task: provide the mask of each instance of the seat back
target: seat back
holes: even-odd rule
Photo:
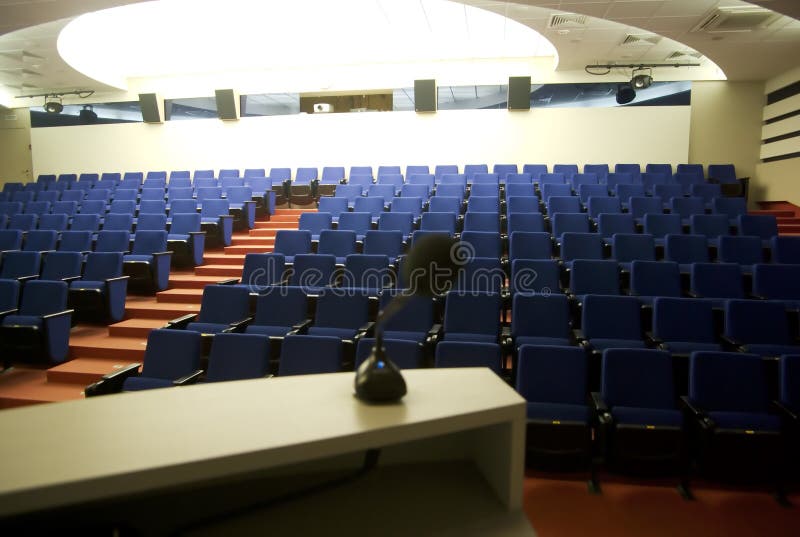
[[[201,217],[206,218],[217,218],[221,216],[230,214],[230,206],[228,200],[216,199],[205,199],[201,205]]]
[[[452,183],[443,183],[437,185],[436,192],[436,196],[451,197],[455,197],[459,199],[463,199],[466,191],[464,184]]]
[[[573,176],[579,172],[577,164],[554,164],[552,169],[554,173],[562,174],[566,179],[570,179]]]
[[[653,197],[635,196],[630,198],[630,213],[636,218],[643,218],[649,214],[663,214],[663,207],[662,198],[658,197]]]
[[[27,233],[24,245],[23,250],[28,251],[35,251],[39,252],[55,250],[56,244],[58,237],[58,232],[51,230],[32,230]]]
[[[602,214],[617,214],[622,213],[622,210],[620,202],[620,198],[614,197],[590,197],[588,201],[587,211],[591,218],[596,218]]]
[[[450,367],[458,368],[465,367],[487,367],[499,375],[502,369],[500,346],[494,343],[450,341],[444,341],[437,344],[435,354],[435,367],[439,368]]]
[[[546,295],[553,293],[561,293],[560,274],[560,268],[557,260],[545,259],[513,259],[511,263],[511,272],[510,289],[512,294],[534,294],[539,293]]]
[[[675,389],[671,354],[665,351],[646,349],[605,349],[602,356],[601,391],[604,402],[612,409],[617,406],[653,409],[675,409]]]
[[[529,402],[540,402],[561,404],[586,405],[588,382],[588,367],[586,354],[582,349],[575,347],[524,345],[519,352],[517,367],[516,391]]]
[[[384,212],[384,207],[385,205],[383,197],[360,197],[355,199],[354,206],[354,212],[364,212],[368,213],[373,217],[377,217]]]
[[[599,338],[638,340],[642,338],[641,321],[641,307],[639,302],[635,297],[623,296],[610,296],[589,294],[585,297],[582,310],[582,330],[588,339]]]
[[[461,235],[461,242],[467,244],[467,247],[474,257],[499,259],[502,254],[502,246],[500,234],[496,232],[473,231],[465,230]]]
[[[329,213],[334,216],[337,216],[341,213],[348,211],[347,199],[343,197],[320,197],[318,205],[318,211],[322,213]],[[302,213],[301,218],[307,214],[315,214],[313,213]]]
[[[579,198],[572,196],[551,196],[547,201],[547,211],[550,216],[560,213],[581,213],[581,204]]]
[[[151,255],[155,253],[164,252],[167,250],[167,242],[168,234],[163,228],[159,231],[155,230],[145,230],[137,232],[133,245],[132,254],[139,255]]]
[[[278,376],[285,376],[303,374],[328,373],[337,372],[341,369],[342,355],[342,343],[339,338],[327,336],[295,335],[289,335],[284,338],[281,348],[281,353],[278,372]]]
[[[260,292],[270,286],[279,284],[283,281],[284,275],[286,269],[285,256],[278,253],[246,253],[240,283],[247,286],[250,292]]]
[[[199,322],[227,324],[243,320],[249,316],[249,290],[243,287],[224,285],[207,285],[203,290],[200,312],[197,318]]]
[[[432,328],[434,321],[434,304],[431,298],[417,295],[410,297],[398,312],[393,316],[387,319],[382,325],[384,331],[421,332],[427,332]],[[382,312],[388,305],[402,291],[385,289],[381,294],[379,302],[379,307]]]
[[[93,232],[98,230],[100,225],[100,217],[96,214],[79,214],[73,216],[72,223],[69,229],[76,231],[88,231]]]
[[[561,338],[569,339],[571,334],[570,309],[569,300],[565,295],[555,294],[549,296],[517,293],[513,299],[511,329],[511,335],[515,338],[519,336],[531,336]]]
[[[632,260],[630,275],[630,287],[632,295],[641,296],[653,296],[680,297],[682,293],[681,279],[679,266],[676,262],[648,260]]]
[[[5,312],[16,309],[18,308],[19,304],[20,282],[16,280],[6,279],[2,279],[0,282],[0,312]]]
[[[143,362],[142,373],[143,377],[171,380],[176,380],[200,369],[201,359],[201,333],[192,331],[161,329],[155,329],[149,333]]]
[[[495,337],[499,334],[501,301],[499,293],[479,293],[475,292],[465,293],[450,291],[447,295],[445,304],[444,325],[445,338],[448,332],[472,334],[486,336]]]
[[[384,255],[350,254],[346,257],[344,270],[340,286],[346,288],[361,288],[376,291],[391,286],[392,282],[391,272],[389,268],[390,261],[388,256]]]
[[[762,244],[760,238],[751,236],[734,236],[727,235],[719,237],[718,257],[720,262],[735,263],[742,265],[754,265],[763,261],[762,252]],[[725,216],[720,217],[727,220]]]
[[[50,252],[44,259],[40,277],[43,280],[60,280],[81,275],[82,261],[82,255],[78,252]]]
[[[637,260],[652,261],[656,260],[654,238],[650,235],[645,234],[627,233],[615,233],[612,237],[612,257],[619,262],[632,262]]]
[[[354,231],[332,230],[321,230],[317,252],[320,254],[329,254],[338,257],[343,257],[356,252],[356,234]]]
[[[371,214],[364,212],[353,212],[340,214],[337,229],[340,230],[354,231],[359,235],[363,235],[371,229]]]
[[[538,199],[534,196],[513,196],[509,197],[507,194],[507,214],[518,213],[540,213],[539,208]]]
[[[9,220],[8,229],[15,229],[25,231],[36,230],[38,219],[38,215],[34,214],[13,214]]]
[[[201,217],[199,213],[178,213],[172,215],[170,229],[170,234],[187,234],[201,231]]]
[[[715,339],[715,329],[712,304],[708,300],[686,298],[658,297],[653,302],[653,333],[655,337],[663,341],[694,342],[713,343]]]
[[[596,233],[580,233],[566,232],[561,235],[561,245],[560,256],[562,260],[566,262],[578,259],[603,259],[604,255],[604,245],[602,237]]]
[[[214,382],[249,379],[266,377],[270,370],[270,339],[266,336],[254,334],[222,333],[214,336],[209,357],[206,382]]]
[[[524,164],[522,169],[523,173],[530,174],[534,181],[538,181],[538,180],[542,174],[548,173],[548,166],[545,164]]]
[[[79,252],[86,252],[91,250],[92,240],[92,233],[89,231],[63,231],[60,235],[59,243],[57,249],[58,251]]]
[[[103,226],[103,231],[123,231],[130,232],[133,225],[133,218],[132,214],[123,214],[119,213],[113,214],[114,213],[106,215],[104,219]]]
[[[613,260],[597,260],[577,259],[573,261],[570,276],[570,290],[577,295],[593,294],[612,295],[619,295],[620,291],[619,276],[619,270],[617,262]]]
[[[759,263],[754,265],[753,270],[753,294],[771,299],[789,299],[796,300],[800,299],[800,265],[792,264],[763,264]]]
[[[564,232],[571,232],[588,233],[591,231],[588,215],[576,213],[560,213],[551,216],[552,235],[559,239]]]
[[[741,197],[724,197],[721,196],[713,198],[712,202],[712,210],[714,214],[719,214],[727,216],[731,220],[738,218],[739,215],[747,214],[747,203],[745,199]]]
[[[98,231],[95,247],[95,252],[127,252],[130,248],[130,233],[127,231],[110,231],[104,230],[99,232]]]
[[[120,252],[89,252],[86,257],[86,263],[84,269],[83,280],[90,281],[101,281],[122,276],[123,270],[123,254]]]
[[[456,215],[460,213],[461,209],[461,199],[453,196],[440,196],[438,195],[431,198],[429,202],[429,212],[448,212]]]
[[[321,291],[317,299],[314,326],[319,327],[357,329],[365,325],[369,319],[369,292],[350,292],[344,293],[340,290],[327,289]]]
[[[616,214],[600,213],[598,219],[598,234],[605,239],[610,239],[616,234],[636,234],[636,227],[633,215],[627,213],[623,214]]]
[[[709,180],[714,180],[720,183],[736,183],[738,180],[736,173],[735,166],[732,164],[708,164],[708,176]]]
[[[608,197],[609,193],[605,184],[582,184],[577,187],[578,196],[582,203],[586,204],[591,197]]]
[[[67,306],[67,298],[68,288],[66,283],[61,281],[31,280],[25,283],[23,287],[19,311],[19,315],[36,316],[42,316],[60,312],[66,310]]]
[[[689,371],[689,397],[696,406],[707,411],[717,411],[767,413],[770,403],[767,386],[767,382],[761,357],[755,354],[728,352],[703,352],[694,352],[690,358]]]
[[[500,217],[498,212],[466,212],[464,219],[464,224],[463,228],[465,232],[470,231],[476,231],[500,233]]]
[[[788,317],[784,305],[776,301],[738,300],[728,300],[725,306],[725,335],[735,340],[748,344],[765,344],[788,345],[791,341]]]
[[[0,278],[7,279],[12,279],[39,274],[41,262],[41,254],[37,251],[8,251],[3,254],[2,267],[0,271]]]
[[[688,197],[684,198],[672,197],[670,205],[672,214],[678,214],[684,219],[689,219],[691,215],[701,215],[705,213],[705,204],[703,199],[699,197]]]
[[[312,291],[319,287],[327,286],[332,284],[336,265],[336,256],[332,254],[317,253],[319,254],[296,254],[294,257],[293,268],[289,283],[293,286],[298,286]]]
[[[22,245],[23,237],[23,233],[21,230],[13,229],[2,229],[0,232],[0,251],[15,250],[20,250]]]
[[[664,259],[682,264],[697,263],[704,263],[709,261],[707,239],[701,235],[677,235],[669,234],[665,236],[665,242]]]
[[[256,310],[253,325],[268,326],[280,326],[289,328],[301,322],[308,317],[308,311],[307,296],[302,288],[294,286],[270,286],[261,290],[256,301]]]
[[[386,255],[392,260],[401,255],[403,250],[403,234],[399,231],[391,231],[371,230],[366,232],[363,243],[363,253],[371,255]]]
[[[332,227],[332,214],[328,212],[306,212],[302,214],[301,213],[297,229],[309,231],[313,235],[318,235],[322,230],[331,229]]]
[[[644,215],[644,233],[652,235],[655,238],[664,238],[667,234],[680,235],[682,232],[682,227],[681,220],[679,215],[665,214],[655,214],[649,213]]]
[[[311,240],[311,232],[304,230],[277,230],[275,238],[274,251],[289,256],[294,256],[300,254],[305,254],[311,252],[312,245]]]
[[[764,240],[769,240],[778,234],[777,220],[775,216],[769,215],[753,215],[746,214],[738,216],[738,227],[740,235],[746,235],[757,236]]]
[[[162,231],[166,229],[167,219],[166,214],[156,214],[147,213],[143,214],[140,214],[136,226],[137,235],[143,231]]]
[[[708,298],[744,298],[744,290],[741,269],[736,263],[694,263],[691,268],[691,291],[698,296]]]
[[[510,213],[507,218],[507,229],[509,235],[517,231],[528,232],[546,232],[544,218],[541,213]]]
[[[392,230],[400,231],[405,238],[410,235],[413,229],[414,215],[409,212],[392,212],[381,214],[378,221],[378,229],[381,230],[394,231]]]
[[[690,221],[690,233],[697,235],[702,235],[710,239],[716,239],[730,233],[728,216],[723,215],[692,214],[689,219]]]
[[[530,232],[514,231],[510,233],[509,246],[509,257],[511,260],[520,259],[550,259],[552,256],[552,243],[549,233],[543,232]]]

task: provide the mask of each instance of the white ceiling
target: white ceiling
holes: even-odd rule
[[[765,80],[800,65],[800,0],[755,0],[751,2],[794,17],[783,17],[768,28],[751,32],[716,34],[691,31],[694,27],[718,6],[740,6],[749,4],[738,0],[454,0],[503,14],[540,32],[556,46],[559,56],[558,73],[580,72],[587,63],[612,63],[663,62],[672,53],[681,50],[698,51],[718,65],[730,80]],[[14,95],[83,88],[104,92],[112,89],[78,73],[63,62],[56,51],[56,39],[62,27],[74,16],[99,9],[138,2],[122,0],[0,0],[0,86],[0,93]],[[586,26],[572,29],[567,33],[546,28],[550,15],[559,12],[577,13],[589,16]],[[664,36],[660,43],[649,45],[620,45],[627,34],[651,34]],[[142,35],[146,38],[148,29],[142,28]]]

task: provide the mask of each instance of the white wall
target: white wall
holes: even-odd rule
[[[378,165],[495,163],[632,162],[688,162],[690,107],[632,107],[627,108],[568,109],[542,109],[523,112],[496,110],[443,111],[433,114],[418,114],[411,112],[385,112],[245,118],[239,121],[199,120],[175,121],[162,124],[122,124],[32,129],[34,174],[92,171],[158,170],[218,168]]]

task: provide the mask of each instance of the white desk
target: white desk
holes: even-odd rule
[[[391,467],[405,463],[473,461],[507,513],[520,514],[524,468],[525,400],[487,369],[405,370],[409,392],[400,405],[365,405],[353,397],[353,373],[345,373],[240,381],[100,397],[86,400],[0,411],[0,517],[9,516],[151,493],[180,486],[192,486],[265,471],[301,473],[326,467],[314,464],[382,447],[381,463],[370,478],[379,488],[381,472],[391,477]]]

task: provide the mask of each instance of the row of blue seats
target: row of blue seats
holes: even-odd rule
[[[14,213],[10,215],[3,213],[5,206],[15,202],[0,203],[0,230],[8,229],[26,232],[37,229],[42,230],[50,229],[58,231],[71,230],[86,230],[95,232],[101,229],[131,231],[135,226],[139,226],[139,220],[151,221],[165,219],[162,229],[177,219],[181,230],[175,233],[201,232],[201,228],[209,233],[210,242],[230,246],[234,225],[238,222],[241,227],[255,227],[255,216],[252,204],[244,204],[245,212],[237,212],[227,200],[215,199],[208,199],[199,204],[193,200],[175,200],[169,208],[164,201],[149,201],[140,203],[138,213],[135,201],[114,201],[108,209],[103,201],[83,201],[78,213]],[[57,202],[73,204],[71,209],[75,209],[75,202]]]
[[[136,242],[136,232],[159,231],[167,232],[167,244],[169,249],[174,252],[173,265],[182,267],[199,265],[203,262],[206,232],[202,230],[202,222],[201,215],[197,213],[178,213],[168,220],[165,214],[141,214],[134,225],[132,216],[128,214],[112,214],[106,215],[101,231],[98,215],[78,215],[74,217],[69,229],[66,229],[66,215],[45,215],[40,219],[39,228],[25,231],[18,229],[0,229],[0,252],[18,250],[39,252],[60,251],[86,252],[91,251],[131,251],[130,244]],[[58,222],[51,222],[49,217],[61,217]]]
[[[195,170],[192,174],[188,169],[169,172],[169,180],[177,178],[247,178],[270,177],[277,181],[296,180],[307,182],[318,179],[324,182],[339,182],[346,177],[363,176],[375,177],[373,166],[351,166],[347,174],[344,166],[324,166],[321,175],[317,167],[298,167],[294,175],[291,168],[272,167],[267,174],[266,168],[234,169],[220,169],[218,173],[211,169]],[[96,182],[102,180],[120,181],[125,180],[136,180],[140,182],[152,179],[167,179],[167,171],[149,171],[146,175],[142,172],[63,174],[43,174],[38,176],[37,182],[47,183],[54,182]],[[538,178],[540,174],[550,172],[551,168],[545,164],[524,164],[521,169],[517,164],[494,164],[491,169],[492,173],[504,178],[509,174],[526,173]],[[669,164],[648,164],[643,167],[639,164],[617,164],[613,167],[613,173],[659,173],[673,175],[673,166]],[[447,174],[458,174],[462,171],[458,165],[437,165],[432,169],[426,165],[410,165],[405,167],[405,177],[432,173],[437,177]],[[707,176],[721,182],[732,182],[737,180],[735,169],[732,164],[709,164]],[[685,173],[706,178],[703,164],[678,164],[674,171],[678,173]],[[475,175],[491,173],[488,164],[465,164],[462,172],[471,180]],[[585,164],[582,173],[594,173],[602,178],[612,172],[612,167],[608,164]],[[556,164],[552,166],[552,172],[571,176],[580,172],[578,164]],[[401,166],[377,166],[377,178],[394,175],[404,175]]]
[[[590,363],[582,349],[566,346],[522,344],[519,351],[515,388],[525,398],[528,430],[526,448],[529,463],[548,464],[561,457],[581,460],[594,473],[594,460],[599,456],[612,469],[639,467],[675,474],[681,479],[682,492],[687,496],[691,462],[706,475],[743,469],[776,480],[785,463],[781,455],[797,445],[797,413],[800,406],[800,354],[780,357],[777,393],[773,394],[761,357],[751,354],[704,351],[693,352],[689,361],[687,390],[679,388],[670,354],[660,350],[607,348],[601,358],[602,383],[597,392],[590,391]],[[343,360],[341,342],[331,336],[291,335],[284,336],[277,367],[271,367],[272,348],[268,337],[252,334],[224,333],[214,337],[206,367],[201,360],[202,340],[197,332],[161,329],[151,332],[140,374],[138,363],[111,374],[86,388],[87,397],[109,393],[270,376],[273,371],[279,376],[339,371]],[[443,341],[436,346],[435,367],[490,366],[497,366],[478,352],[487,344]],[[402,368],[421,366],[420,357],[409,359],[419,348],[398,340],[391,340]],[[359,342],[356,363],[370,354],[373,341],[365,339]],[[694,442],[704,445],[702,450],[689,449]],[[689,454],[698,451],[697,461]]]
[[[597,232],[607,239],[614,233],[635,233],[642,231],[661,239],[667,234],[689,233],[703,235],[711,239],[724,235],[735,234],[757,236],[766,241],[778,234],[777,219],[770,215],[740,215],[732,220],[726,215],[713,215],[703,214],[689,215],[685,220],[680,214],[644,213],[638,219],[635,214],[602,212],[593,217],[588,213],[557,213],[549,217],[537,212],[510,212],[506,215],[491,211],[474,211],[461,215],[451,211],[429,211],[418,213],[407,211],[369,211],[367,206],[359,206],[360,211],[334,213],[330,212],[308,212],[301,215],[298,229],[310,231],[315,238],[322,230],[343,229],[356,231],[361,236],[369,229],[402,232],[405,241],[414,231],[440,231],[454,234],[463,231],[486,231],[512,233],[516,231],[541,232],[550,230],[556,238],[567,231],[588,233]],[[398,204],[396,208],[412,209]]]
[[[94,253],[118,253],[124,256],[125,273],[131,276],[131,287],[142,292],[153,293],[167,288],[173,251],[167,249],[169,245],[169,237],[166,231],[142,231],[136,234],[135,240],[131,241],[129,233],[124,231],[101,231],[95,244]],[[63,244],[58,252],[53,249],[43,251],[36,250],[30,251],[11,250],[2,252],[0,259],[0,278],[24,281],[29,279],[38,277],[43,266],[48,264],[48,260],[62,258],[53,254],[74,253],[79,257],[91,253],[91,249],[84,249],[85,242],[72,251]],[[58,279],[69,278],[76,274],[69,273]],[[80,238],[70,236],[69,240]]]

